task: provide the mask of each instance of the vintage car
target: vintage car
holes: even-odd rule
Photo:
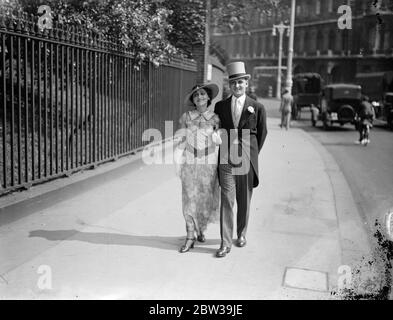
[[[386,122],[389,127],[393,130],[393,71],[379,71],[381,72],[358,73],[355,78],[356,84],[360,84],[362,88],[362,92],[368,96],[374,108],[376,117],[379,120]]]
[[[386,121],[390,129],[393,130],[393,92],[386,92],[384,93],[383,102],[382,115],[382,119]]]
[[[387,124],[393,131],[393,71],[388,71],[390,72],[385,72],[383,79],[382,87],[383,93],[381,113],[381,119],[387,122]]]
[[[323,80],[319,73],[299,73],[294,75],[293,80],[292,94],[294,98],[294,106],[292,109],[292,118],[297,119],[302,108],[307,107],[311,108],[312,106],[317,108],[319,107],[321,91],[323,86]]]
[[[332,84],[324,86],[320,99],[319,108],[312,108],[311,119],[313,126],[317,120],[321,120],[325,129],[329,128],[334,123],[338,123],[341,125],[348,123],[354,124],[356,128],[357,121],[356,121],[361,102],[362,94],[362,89],[360,85],[350,84]]]

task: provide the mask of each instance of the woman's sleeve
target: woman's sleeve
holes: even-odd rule
[[[221,126],[221,122],[219,116],[216,114],[215,113],[214,120],[214,130],[218,130]]]
[[[182,113],[184,114],[180,117],[179,122],[180,128],[185,128],[186,126],[186,119],[187,113]]]
[[[177,146],[183,143],[186,139],[186,132],[185,134],[186,127],[187,113],[185,113],[180,117],[179,122],[179,129],[176,131],[174,137],[176,147]]]

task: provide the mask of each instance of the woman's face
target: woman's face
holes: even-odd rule
[[[198,107],[202,107],[206,105],[206,107],[209,100],[209,97],[207,93],[204,89],[200,89],[193,93],[192,98],[194,104]]]

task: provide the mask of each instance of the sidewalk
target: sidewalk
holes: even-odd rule
[[[85,190],[75,188],[75,193],[43,207],[34,206],[34,212],[20,219],[0,226],[0,299],[20,298],[29,299],[244,299],[331,299],[330,290],[337,287],[340,265],[353,265],[365,254],[370,253],[369,242],[347,184],[335,162],[318,142],[300,129],[280,130],[278,119],[268,118],[268,137],[260,156],[260,186],[254,190],[252,202],[246,248],[233,248],[226,258],[218,259],[214,255],[220,244],[219,224],[210,225],[206,234],[207,241],[185,254],[177,252],[185,237],[185,225],[181,210],[181,186],[173,165],[143,165],[141,161],[118,168],[111,178],[107,173],[105,179]],[[50,275],[51,282],[46,281],[47,288],[42,288],[43,276]]]

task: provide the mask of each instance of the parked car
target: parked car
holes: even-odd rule
[[[318,109],[313,107],[311,117],[313,124],[318,120],[322,121],[325,130],[335,123],[342,125],[346,123],[357,124],[356,118],[360,107],[362,94],[362,89],[360,85],[350,84],[331,84],[325,86],[321,95]]]
[[[393,130],[393,92],[385,92],[384,95],[382,106],[382,118],[387,121],[387,123],[390,129]]]
[[[378,71],[380,72],[358,73],[355,78],[356,84],[360,84],[362,88],[362,92],[368,96],[374,108],[375,114],[377,119],[384,121],[386,121],[388,126],[393,130],[393,71]]]
[[[393,71],[388,71],[390,72],[385,72],[383,79],[382,90],[383,90],[383,94],[381,110],[381,119],[386,121],[389,127],[393,130]]]
[[[323,86],[323,80],[319,73],[299,73],[294,75],[293,80],[292,94],[294,98],[294,106],[292,109],[292,118],[297,120],[300,110],[305,107],[310,107],[314,106],[318,108],[319,107],[321,91]]]

